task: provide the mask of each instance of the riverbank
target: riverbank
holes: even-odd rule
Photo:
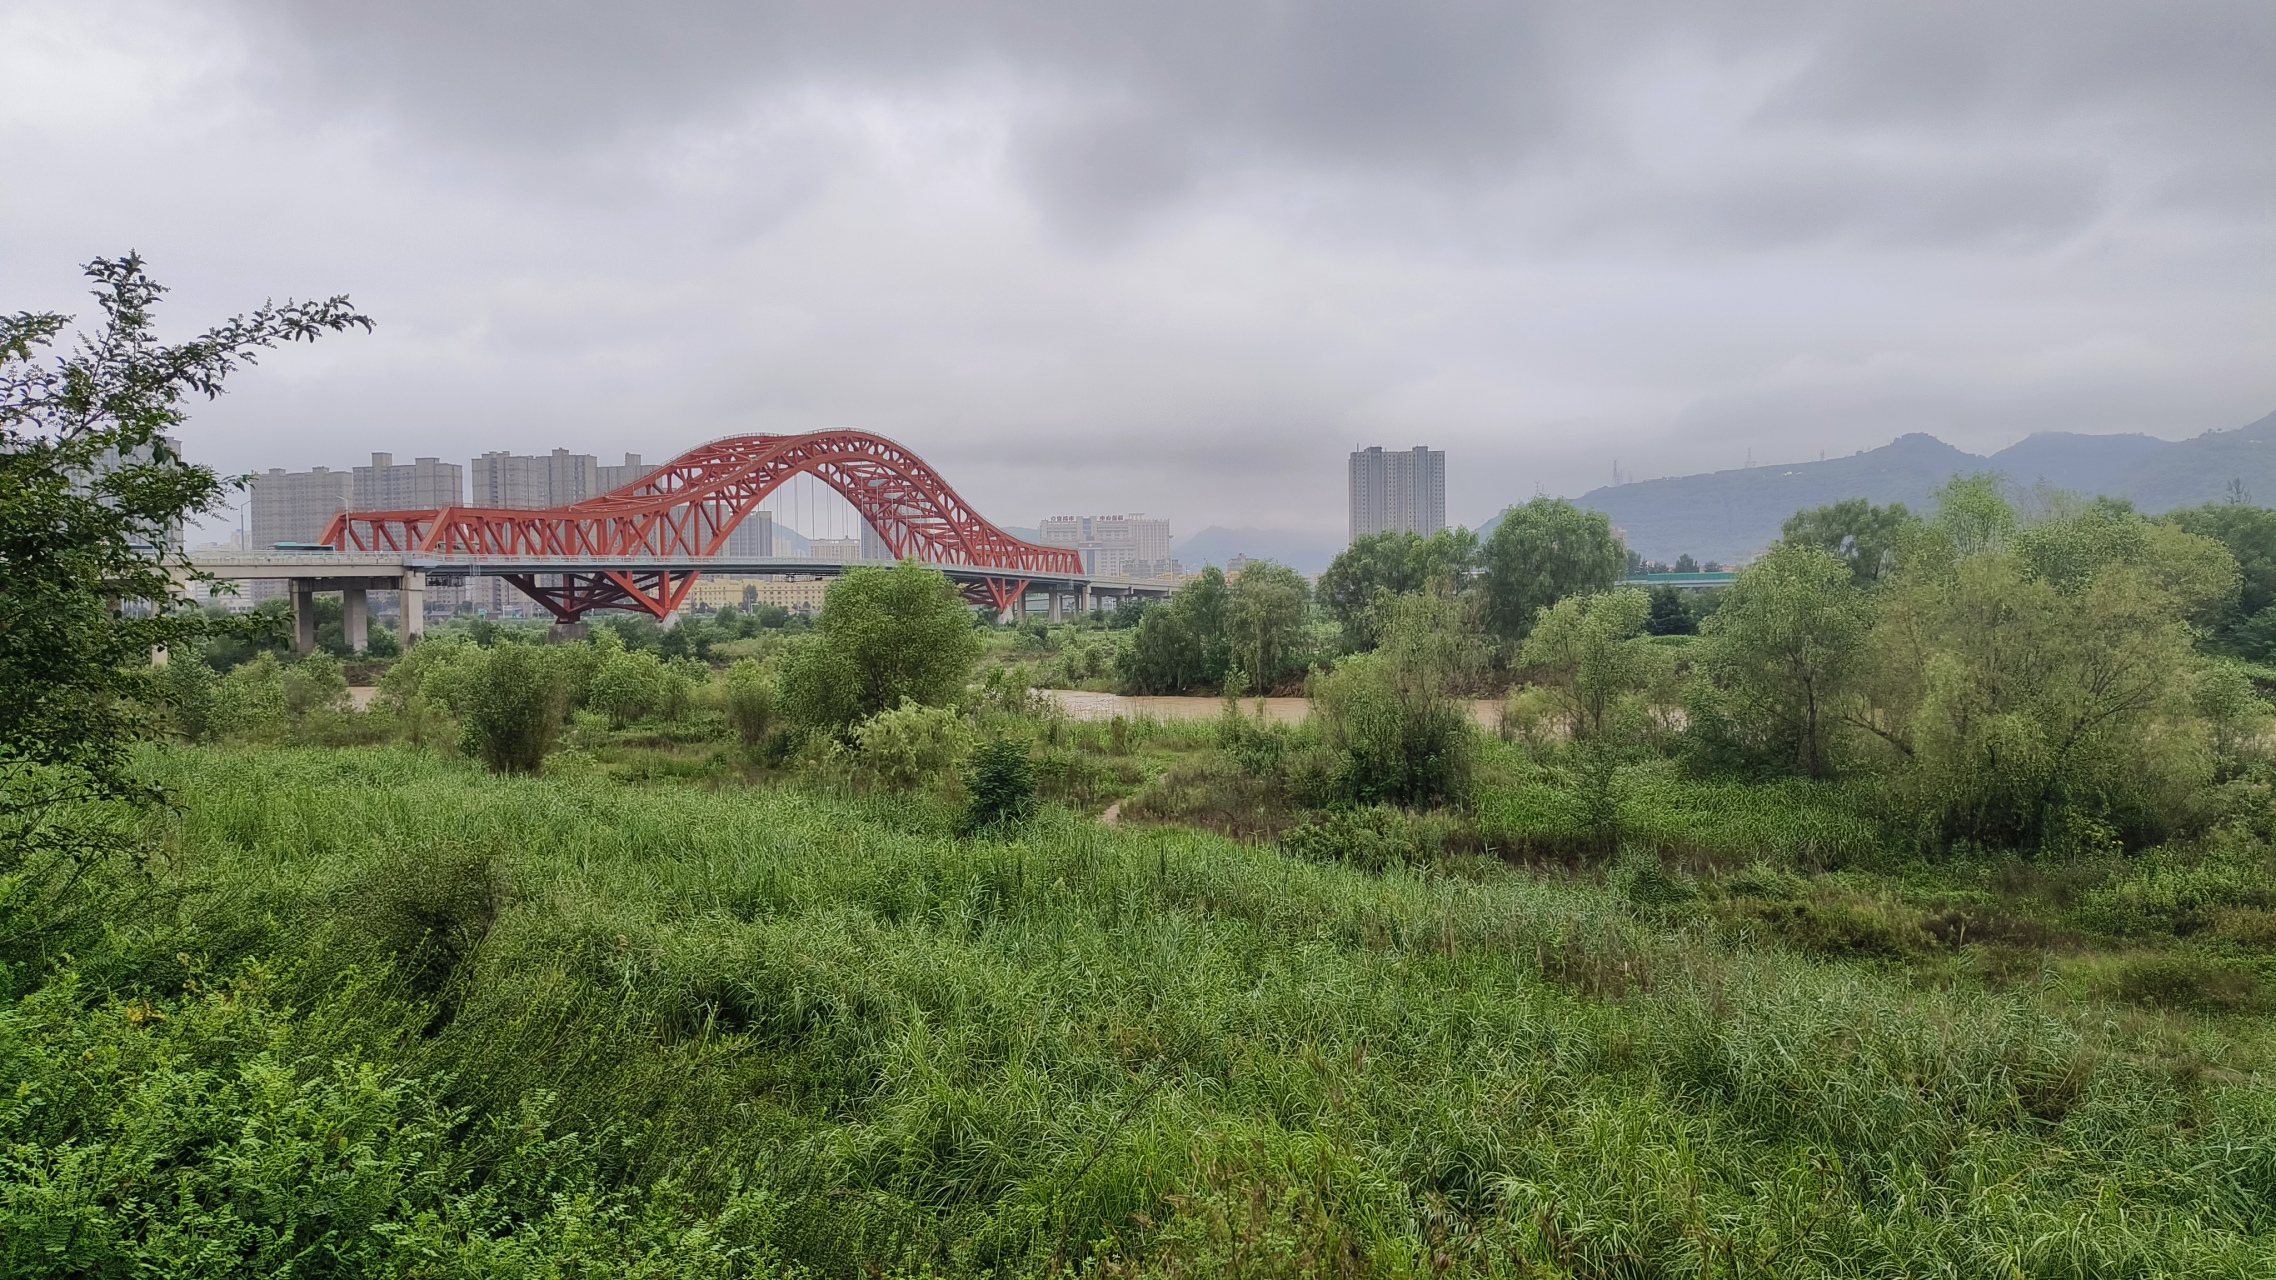
[[[1223,713],[1224,699],[1213,697],[1131,696],[1076,690],[1042,690],[1070,719],[1105,721],[1119,716],[1132,719],[1143,717],[1166,721],[1213,719]],[[1299,724],[1309,715],[1308,699],[1292,697],[1244,698],[1239,703],[1245,714],[1260,715],[1270,723]],[[1475,699],[1467,704],[1473,722],[1489,730],[1498,728],[1504,703],[1495,699]]]

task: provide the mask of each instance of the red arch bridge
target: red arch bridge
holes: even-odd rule
[[[841,493],[898,559],[913,558],[944,571],[973,603],[1012,613],[1037,589],[1049,593],[1054,614],[1068,596],[1085,608],[1091,595],[1161,595],[1170,584],[1086,574],[1078,551],[1015,539],[980,515],[917,454],[884,437],[854,430],[728,437],[691,449],[634,483],[577,504],[540,510],[455,506],[430,510],[344,512],[334,517],[319,546],[198,556],[197,567],[225,578],[290,578],[296,604],[318,590],[347,592],[350,638],[360,635],[364,589],[422,590],[426,579],[502,576],[562,622],[575,622],[594,609],[639,609],[662,619],[675,611],[701,573],[829,575],[853,566],[800,558],[731,556],[726,550],[732,530],[797,473],[811,474]],[[311,645],[312,609],[295,608]],[[406,598],[406,626],[418,612]]]

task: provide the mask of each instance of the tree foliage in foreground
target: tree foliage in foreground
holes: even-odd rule
[[[1477,536],[1466,529],[1446,529],[1426,537],[1413,531],[1387,531],[1361,536],[1337,556],[1318,581],[1318,604],[1343,630],[1345,648],[1360,651],[1374,646],[1381,630],[1380,608],[1386,599],[1434,589],[1459,595],[1469,586],[1480,555]]]
[[[813,636],[785,658],[782,680],[782,710],[799,725],[838,731],[908,700],[920,705],[940,705],[962,692],[983,642],[974,628],[972,611],[949,579],[938,570],[907,560],[895,566],[854,568],[830,586]]]
[[[1325,743],[1340,756],[1339,788],[1351,802],[1419,807],[1458,803],[1468,797],[1474,765],[1475,733],[1460,698],[1483,670],[1487,651],[1464,602],[1434,593],[1395,597],[1385,604],[1380,644],[1374,652],[1348,658],[1312,682],[1311,697]]]
[[[1254,561],[1230,581],[1213,565],[1182,587],[1166,602],[1144,610],[1130,646],[1117,654],[1117,672],[1128,693],[1173,695],[1225,688],[1237,673],[1243,692],[1265,695],[1299,678],[1310,659],[1305,631],[1310,611],[1310,591],[1300,574],[1271,561]]]
[[[1744,571],[1706,627],[1688,734],[1698,758],[1824,777],[1847,768],[1877,773],[1890,820],[1932,842],[2043,849],[2138,845],[2202,830],[2218,816],[2213,783],[2233,770],[2266,710],[2194,649],[2199,626],[2227,611],[2239,588],[2236,560],[2218,541],[2140,516],[2122,501],[2049,497],[2029,516],[2009,504],[1996,477],[1970,476],[1944,487],[1932,518],[1910,527],[1876,590],[1861,590],[1855,564],[1822,547],[1789,541]]]
[[[1485,629],[1507,642],[1523,642],[1541,610],[1571,596],[1609,590],[1622,579],[1627,563],[1626,551],[1604,512],[1584,511],[1563,499],[1540,497],[1505,512],[1482,551]]]
[[[1825,778],[1837,767],[1835,739],[1849,697],[1862,676],[1855,658],[1871,622],[1870,609],[1858,587],[1856,563],[1820,546],[1790,542],[1773,548],[1741,574],[1704,626],[1703,666],[1711,678],[1693,701],[1690,715],[1700,741],[1747,759],[1778,763],[1805,777]]]
[[[117,781],[125,745],[146,727],[136,705],[151,694],[146,665],[153,648],[182,645],[208,627],[204,613],[172,609],[175,574],[189,572],[177,544],[182,521],[217,506],[225,488],[212,469],[186,463],[167,434],[186,420],[185,401],[218,396],[228,376],[263,349],[372,323],[341,296],[317,303],[267,304],[178,345],[159,342],[152,310],[165,290],[147,275],[139,254],[87,264],[103,323],[50,365],[39,358],[71,322],[62,314],[25,312],[0,317],[0,743],[34,760],[78,764],[109,785]]]

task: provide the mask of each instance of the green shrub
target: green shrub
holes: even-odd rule
[[[344,711],[349,705],[348,685],[340,662],[330,654],[317,651],[283,669],[282,683],[287,710],[294,716],[304,716],[318,712]]]
[[[1428,864],[1439,850],[1424,828],[1400,811],[1381,806],[1333,811],[1309,820],[1283,833],[1279,842],[1284,853],[1315,862],[1340,863],[1373,873],[1408,864]]]
[[[258,736],[282,729],[290,714],[283,667],[273,655],[265,652],[224,674],[216,689],[209,724],[216,736]]]
[[[182,655],[167,663],[159,674],[164,694],[172,710],[176,729],[185,740],[194,743],[216,742],[226,729],[219,688],[220,677],[207,662],[188,655]]]
[[[696,705],[699,692],[708,686],[712,673],[706,663],[694,657],[674,657],[663,663],[655,712],[667,724],[679,724],[688,719]]]
[[[1691,902],[1698,896],[1696,887],[1689,879],[1671,873],[1658,857],[1646,854],[1632,858],[1614,877],[1614,888],[1631,908],[1648,915],[1664,914]]]
[[[776,690],[764,667],[756,660],[745,658],[736,661],[729,669],[722,683],[721,705],[730,728],[746,751],[757,750],[766,739],[774,720],[776,707]]]
[[[376,703],[392,711],[406,739],[415,746],[439,745],[455,749],[460,736],[454,722],[462,712],[486,658],[484,650],[463,636],[423,641],[381,677]]]
[[[451,984],[492,929],[509,896],[500,867],[493,858],[460,848],[427,849],[380,865],[342,894],[337,909],[392,962],[394,974],[413,998],[446,1001]]]
[[[536,773],[560,730],[566,710],[564,683],[549,650],[523,644],[503,644],[485,651],[463,694],[462,749],[495,772]]]
[[[1380,645],[1375,652],[1347,659],[1332,672],[1313,678],[1310,693],[1322,740],[1341,756],[1341,791],[1353,803],[1418,808],[1463,802],[1469,795],[1475,758],[1475,730],[1457,696],[1483,663],[1483,650],[1460,602],[1419,595],[1386,601]]]
[[[877,713],[854,727],[853,736],[859,770],[871,781],[886,788],[905,791],[926,787],[954,774],[971,750],[971,731],[954,709],[922,706],[905,698],[898,708]]]
[[[597,660],[583,700],[585,705],[608,716],[612,728],[622,729],[641,720],[660,708],[665,697],[666,669],[654,650],[627,648],[618,632],[612,628],[597,632],[593,645]]]
[[[969,796],[964,821],[965,831],[973,832],[993,829],[1023,821],[1033,813],[1037,800],[1037,784],[1028,743],[1012,736],[985,741],[974,750],[965,785]]]
[[[1407,697],[1378,653],[1350,658],[1314,685],[1313,701],[1323,720],[1325,739],[1342,754],[1341,789],[1355,803],[1423,806],[1460,801],[1467,796],[1473,762],[1472,729],[1461,709],[1447,700]]]

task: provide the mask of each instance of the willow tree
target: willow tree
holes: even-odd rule
[[[1611,589],[1627,570],[1626,549],[1603,512],[1581,510],[1566,500],[1541,497],[1505,511],[1483,549],[1484,618],[1487,629],[1508,642],[1521,642],[1531,630],[1541,610],[1566,597]]]

